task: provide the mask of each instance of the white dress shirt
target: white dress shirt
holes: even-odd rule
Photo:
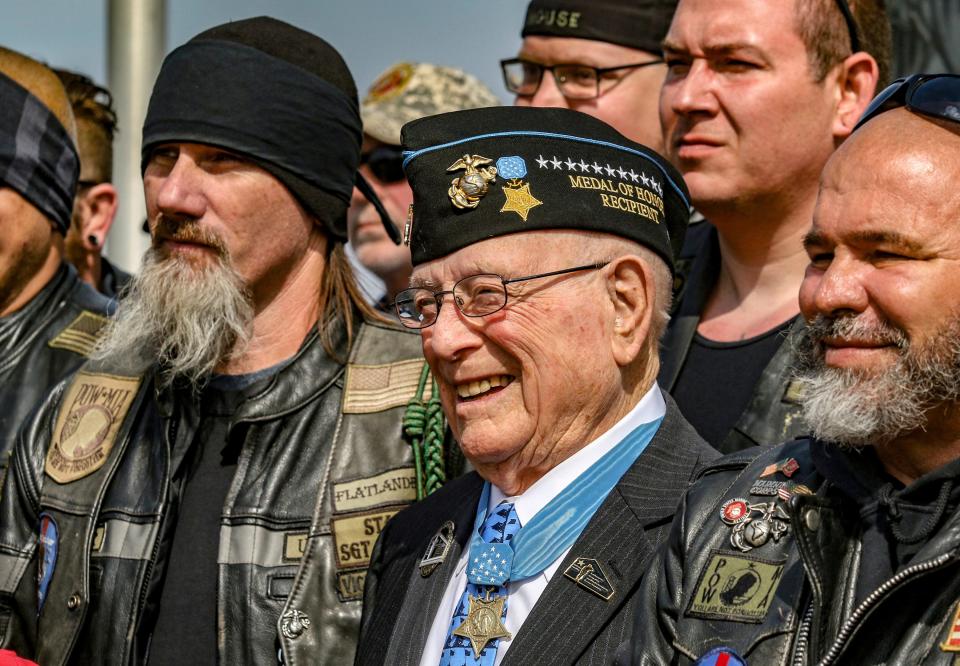
[[[521,495],[509,497],[492,484],[488,504],[488,514],[502,501],[513,502],[522,528],[565,488],[640,425],[662,418],[666,410],[665,402],[658,387],[655,383],[634,408],[609,430],[548,472]],[[436,614],[422,654],[421,666],[438,666],[454,613],[467,584],[466,568],[469,556],[469,541],[448,584]],[[569,552],[569,547],[540,574],[507,584],[508,598],[505,625],[512,636],[516,635],[546,587]],[[500,639],[494,666],[499,665],[510,646],[510,640]]]

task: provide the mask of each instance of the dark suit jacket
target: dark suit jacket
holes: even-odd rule
[[[502,666],[518,664],[606,664],[612,659],[617,647],[628,639],[633,623],[635,592],[657,546],[665,540],[674,512],[697,466],[718,456],[682,417],[672,400],[666,394],[667,411],[659,430],[643,453],[618,482],[581,534],[517,634],[510,642]],[[440,602],[470,535],[483,480],[474,472],[454,480],[429,497],[397,514],[380,534],[366,578],[361,636],[355,664],[418,664]],[[602,600],[561,574],[578,556],[599,559],[616,593],[609,601]],[[420,576],[419,563],[433,536],[447,520],[455,524],[455,542],[441,565],[427,577]]]

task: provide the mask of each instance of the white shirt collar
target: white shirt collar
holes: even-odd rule
[[[497,486],[491,484],[491,489],[488,505],[488,514],[503,500],[513,502],[521,525],[526,525],[531,519],[584,471],[594,464],[604,455],[612,449],[632,431],[641,425],[662,418],[666,411],[666,405],[658,385],[654,384],[632,410],[607,431],[549,471],[521,495],[508,498]]]

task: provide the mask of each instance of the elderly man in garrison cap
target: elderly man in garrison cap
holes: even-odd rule
[[[64,262],[64,237],[70,224],[72,202],[79,170],[74,119],[63,87],[52,70],[20,54],[0,47],[0,229],[0,346],[3,350],[0,365],[0,486],[19,423],[56,383],[80,366],[91,350],[106,319],[109,302],[79,280],[75,270]]]
[[[528,7],[522,34],[523,44],[517,57],[501,61],[505,85],[516,96],[516,105],[543,107],[564,107],[587,113],[601,119],[629,138],[662,152],[662,135],[657,102],[666,71],[661,54],[661,42],[667,31],[677,0],[532,0]]]
[[[960,646],[960,295],[960,190],[960,76],[919,75],[898,82],[880,94],[850,137],[828,161],[822,176],[811,228],[803,239],[809,262],[799,292],[800,309],[808,324],[799,346],[804,415],[814,434],[765,450],[754,448],[707,467],[687,494],[668,541],[643,584],[634,664],[822,665],[909,664],[929,666],[956,664]]]
[[[498,98],[477,78],[459,69],[424,63],[401,62],[392,66],[374,81],[360,106],[364,132],[361,158],[361,172],[394,223],[400,225],[405,221],[413,195],[402,168],[403,157],[400,142],[401,127],[407,122],[444,112],[500,105]],[[407,246],[395,243],[383,226],[381,215],[359,187],[354,189],[348,216],[348,229],[350,244],[359,262],[383,281],[387,293],[377,306],[386,311],[399,291],[407,287],[411,271],[410,252]]]
[[[396,297],[400,321],[421,331],[424,351],[439,385],[444,409],[464,453],[476,469],[395,518],[381,535],[368,576],[358,664],[450,664],[607,663],[632,626],[634,591],[696,466],[715,456],[656,385],[658,340],[669,307],[673,254],[683,239],[688,207],[683,179],[661,157],[590,116],[564,109],[496,108],[445,114],[405,126],[406,169],[415,193],[410,242],[414,267],[410,288]]]
[[[0,640],[42,663],[267,664],[282,658],[295,663],[345,663],[353,658],[364,578],[378,531],[401,507],[440,485],[445,477],[444,422],[438,401],[422,389],[428,374],[416,333],[378,321],[359,296],[345,257],[346,212],[360,157],[361,130],[354,81],[338,53],[320,38],[274,19],[258,18],[218,26],[202,33],[166,57],[153,90],[143,132],[143,173],[152,244],[93,361],[55,390],[22,430],[1,502]],[[412,415],[401,425],[410,400]]]

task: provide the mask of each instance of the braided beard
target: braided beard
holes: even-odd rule
[[[169,255],[155,246],[146,252],[141,272],[133,278],[119,306],[118,313],[108,325],[92,357],[126,365],[125,369],[138,374],[157,361],[160,367],[159,382],[161,387],[169,386],[177,377],[183,379],[197,389],[215,367],[242,351],[251,338],[253,307],[243,282],[231,266],[226,252],[221,249],[217,258],[200,266],[178,254]]]
[[[853,447],[883,444],[904,434],[925,428],[929,411],[943,404],[960,400],[960,317],[954,316],[921,347],[912,345],[905,332],[887,323],[867,325],[855,317],[826,318],[820,316],[807,327],[797,343],[797,377],[803,384],[803,416],[816,438]],[[897,359],[889,367],[879,370],[870,370],[826,367],[823,339],[831,336],[892,344],[898,349]]]

